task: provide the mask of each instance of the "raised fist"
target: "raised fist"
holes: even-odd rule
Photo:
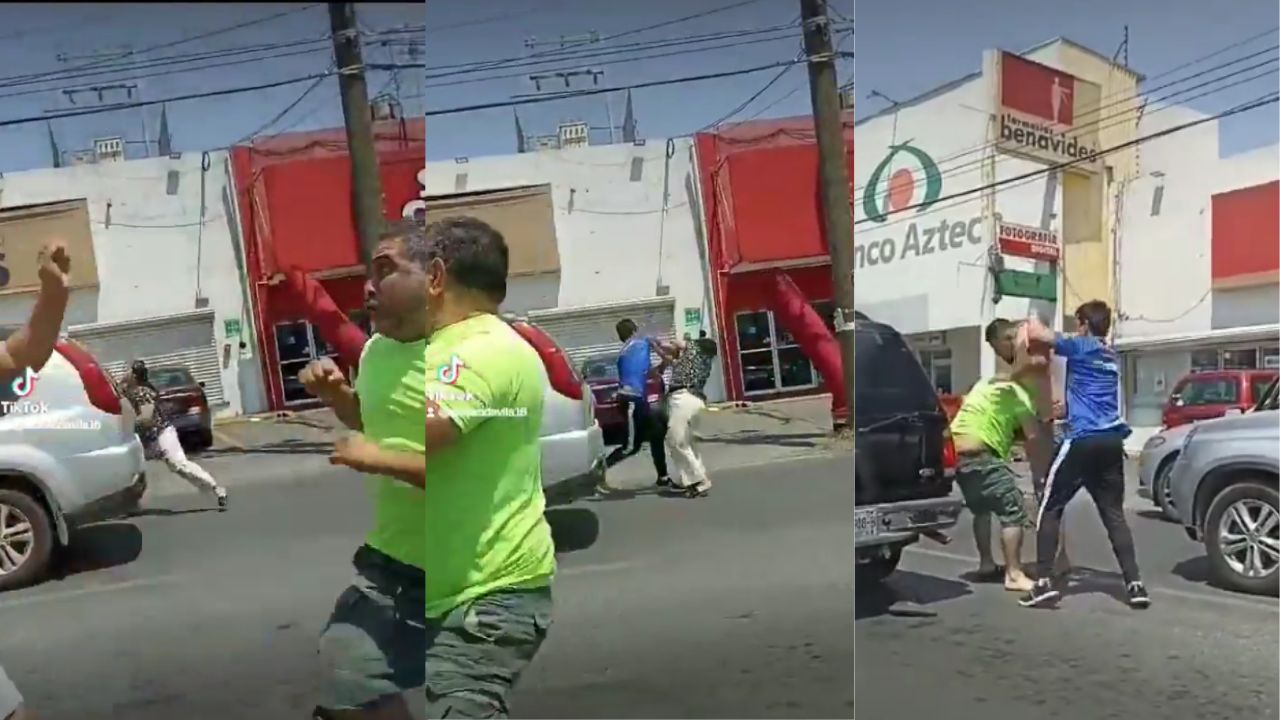
[[[60,240],[51,240],[40,250],[38,257],[38,275],[43,286],[67,287],[70,278],[71,262],[65,243]]]
[[[311,361],[300,373],[298,378],[309,394],[322,399],[330,396],[345,386],[346,380],[340,368],[329,358],[322,358]]]

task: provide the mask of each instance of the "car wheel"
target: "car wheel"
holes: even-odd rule
[[[863,583],[878,584],[887,579],[896,569],[901,559],[901,548],[894,548],[888,557],[878,555],[864,563],[855,564],[855,583]]]
[[[0,592],[30,585],[39,579],[48,569],[53,552],[54,538],[51,520],[46,510],[38,500],[23,492],[11,489],[0,489]]]
[[[1170,457],[1165,459],[1157,469],[1152,484],[1152,499],[1165,518],[1172,521],[1178,521],[1178,516],[1173,503],[1172,488],[1169,481],[1176,457]]]
[[[1268,485],[1258,480],[1251,480],[1229,486],[1215,497],[1207,512],[1204,536],[1212,577],[1215,582],[1229,589],[1254,594],[1280,594],[1280,504],[1280,494],[1274,485]]]
[[[199,432],[197,446],[199,450],[207,450],[213,447],[214,441],[213,435],[211,429],[201,429]]]

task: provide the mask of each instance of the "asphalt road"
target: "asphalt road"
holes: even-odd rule
[[[852,717],[856,698],[859,718],[1165,718],[1275,717],[1277,618],[1274,601],[1234,596],[1204,585],[1199,550],[1173,525],[1135,515],[1140,556],[1157,605],[1137,614],[1107,595],[1113,562],[1086,502],[1067,513],[1077,563],[1095,568],[1057,611],[1024,611],[1000,588],[970,585],[959,578],[971,565],[971,540],[960,533],[950,546],[925,545],[911,551],[887,592],[864,588],[851,598],[849,460],[809,459],[723,471],[710,497],[692,501],[639,493],[585,501],[549,510],[561,552],[555,621],[550,639],[515,695],[517,717]],[[348,560],[368,521],[360,479],[326,467],[321,456],[303,454],[292,458],[224,457],[208,462],[234,491],[229,513],[201,512],[203,501],[163,477],[146,515],[88,530],[63,579],[0,597],[0,659],[44,720],[279,719],[306,716],[319,683],[314,640],[348,574]]]
[[[1149,611],[1133,611],[1121,602],[1116,563],[1090,501],[1079,497],[1067,511],[1068,543],[1074,563],[1084,569],[1057,610],[1025,610],[999,585],[971,585],[962,578],[977,565],[967,514],[949,547],[927,542],[908,552],[900,569],[883,590],[860,586],[857,595],[858,720],[946,717],[950,720],[1022,718],[1163,718],[1171,720],[1214,718],[1275,718],[1280,704],[1277,699],[1278,608],[1275,599],[1237,595],[1209,586],[1202,548],[1187,539],[1179,526],[1156,518],[1148,502],[1131,497],[1129,517],[1142,570],[1154,600]]]

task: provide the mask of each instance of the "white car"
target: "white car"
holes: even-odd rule
[[[589,493],[604,482],[606,469],[606,455],[603,434],[595,416],[593,395],[588,385],[578,374],[569,358],[552,338],[534,325],[522,319],[507,317],[508,322],[539,353],[548,379],[544,403],[541,436],[542,464],[542,484],[550,501],[568,500]]]
[[[83,524],[123,516],[136,509],[146,487],[144,454],[134,426],[135,418],[131,405],[122,399],[119,388],[84,348],[72,342],[60,342],[46,366],[37,374],[29,374],[0,387],[0,591],[32,584],[44,575],[57,550],[70,544],[71,529]]]

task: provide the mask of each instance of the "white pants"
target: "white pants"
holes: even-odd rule
[[[168,427],[161,432],[157,438],[156,445],[161,457],[171,471],[185,479],[201,491],[215,493],[219,490],[219,485],[211,475],[201,467],[187,457],[181,444],[176,430],[172,427]]]
[[[695,444],[694,425],[697,416],[705,407],[705,402],[688,390],[678,390],[668,398],[668,426],[665,441],[668,456],[674,465],[674,477],[678,484],[688,487],[698,485],[705,487],[710,485],[706,471]]]

